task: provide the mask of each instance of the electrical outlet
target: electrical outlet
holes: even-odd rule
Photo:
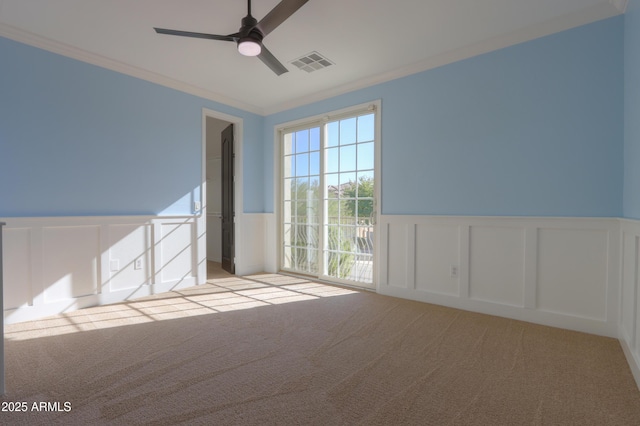
[[[458,274],[458,267],[455,265],[451,265],[450,268],[450,278],[457,278]]]
[[[115,272],[119,270],[120,269],[119,264],[119,260],[115,259],[114,259],[110,261],[110,270],[113,272]]]
[[[142,269],[142,258],[136,258],[134,262],[134,269],[138,270],[141,269]]]

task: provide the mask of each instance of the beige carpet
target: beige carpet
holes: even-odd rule
[[[0,412],[0,423],[13,425],[60,424],[94,424],[313,425],[640,425],[640,395],[616,340],[345,289],[277,275],[265,274],[242,278],[220,275],[207,285],[117,305],[105,306],[6,327],[7,392],[2,404],[27,402],[27,412]],[[33,402],[50,408],[62,411],[33,411]]]

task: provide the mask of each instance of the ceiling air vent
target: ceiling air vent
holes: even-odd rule
[[[314,51],[291,62],[294,65],[300,69],[305,71],[309,73],[313,72],[317,70],[331,66],[333,63],[319,53]]]

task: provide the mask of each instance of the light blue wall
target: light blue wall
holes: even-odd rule
[[[625,18],[625,47],[624,51],[625,95],[624,153],[624,217],[640,219],[640,0],[630,0]]]
[[[623,150],[623,17],[616,17],[504,49],[267,117],[265,121],[265,210],[273,212],[273,125],[377,99],[382,99],[382,213],[387,214],[557,216],[617,217],[622,214]]]
[[[253,114],[4,39],[0,40],[0,217],[25,216],[151,214],[190,214],[193,199],[199,199],[201,170],[201,109],[208,108],[244,118],[244,212],[273,212],[274,203],[273,127],[277,124],[382,98],[382,212],[386,214],[420,214],[566,216],[621,216],[623,212],[623,178],[625,183],[625,216],[640,217],[640,173],[629,162],[634,150],[640,162],[640,142],[628,135],[623,144],[623,22],[627,21],[627,37],[637,37],[637,0],[633,0],[626,18],[616,17],[266,117]],[[627,41],[627,72],[639,69],[629,61],[635,54]],[[627,89],[638,85],[638,80],[627,76]],[[627,116],[638,110],[627,98]],[[623,146],[627,169],[623,177]]]
[[[0,217],[24,216],[99,215],[130,215],[141,214],[180,215],[192,213],[192,201],[200,199],[201,165],[201,128],[203,107],[244,118],[244,180],[248,182],[262,182],[262,147],[263,117],[38,49],[0,37]],[[244,211],[258,212],[263,210],[263,195],[260,187],[248,184],[244,192]]]

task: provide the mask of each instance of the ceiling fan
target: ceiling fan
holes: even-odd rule
[[[256,56],[274,72],[278,75],[280,75],[288,71],[262,43],[263,38],[264,38],[287,19],[309,0],[283,0],[278,4],[263,18],[258,22],[251,14],[251,0],[248,0],[248,14],[242,20],[242,25],[238,32],[227,35],[219,35],[158,28],[154,28],[157,33],[172,35],[215,40],[236,42],[240,53],[246,56]]]

